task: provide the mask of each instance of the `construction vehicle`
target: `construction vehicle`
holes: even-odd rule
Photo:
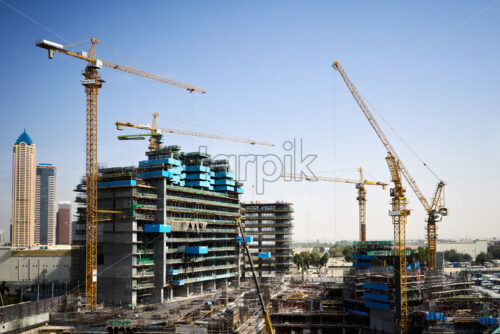
[[[320,181],[324,181],[355,184],[358,191],[357,197],[359,208],[359,241],[366,241],[366,192],[365,185],[375,185],[382,186],[383,190],[388,184],[381,182],[377,182],[365,180],[363,174],[363,169],[360,167],[358,170],[360,174],[360,180],[347,179],[334,177],[327,177],[319,176],[309,177],[302,174],[291,174],[289,173],[281,175],[281,177],[286,178],[290,178],[295,180]]]
[[[401,333],[406,333],[407,329],[406,264],[406,234],[405,232],[406,220],[409,211],[406,207],[405,191],[401,184],[400,174],[402,174],[424,207],[428,215],[427,222],[427,233],[428,267],[431,271],[436,270],[436,242],[437,238],[436,229],[436,222],[441,220],[441,216],[447,216],[447,211],[441,197],[445,183],[443,181],[439,181],[433,198],[430,204],[405,166],[399,157],[364,101],[356,87],[347,75],[338,61],[334,61],[332,67],[339,72],[346,85],[367,119],[382,142],[388,153],[387,161],[393,182],[395,186],[391,191],[392,203],[392,211],[389,212],[393,219],[394,229],[394,241],[395,255],[399,257],[400,295],[399,294],[400,303],[397,303],[397,326]]]
[[[225,136],[215,135],[185,130],[180,130],[164,128],[157,128],[157,118],[159,114],[155,112],[153,115],[152,125],[140,125],[129,122],[121,122],[117,121],[116,123],[117,130],[122,130],[126,127],[141,129],[151,131],[147,134],[127,135],[118,136],[118,140],[144,140],[146,136],[149,136],[149,150],[152,151],[159,149],[162,142],[163,133],[169,133],[193,136],[222,140],[240,142],[256,145],[275,146],[272,143],[256,141],[251,139],[243,138],[236,138]]]
[[[91,311],[96,310],[97,300],[97,224],[98,220],[97,199],[97,176],[98,172],[97,155],[97,98],[99,90],[104,82],[99,74],[99,70],[103,67],[111,68],[185,89],[191,92],[205,93],[204,89],[136,69],[130,66],[125,66],[97,58],[95,48],[96,44],[101,42],[93,37],[90,40],[83,41],[71,44],[66,47],[60,44],[46,40],[42,40],[36,43],[37,46],[48,50],[49,59],[53,58],[56,52],[77,58],[86,61],[87,65],[83,74],[84,78],[81,84],[85,87],[86,97],[86,175],[85,179],[86,185],[86,260],[85,281],[86,303],[87,309]],[[91,44],[89,52],[83,51],[74,52],[68,49],[67,47],[89,41]]]

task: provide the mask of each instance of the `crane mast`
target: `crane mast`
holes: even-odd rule
[[[88,310],[95,310],[97,306],[97,227],[99,210],[97,204],[97,177],[98,173],[97,146],[97,98],[99,90],[104,82],[99,75],[98,70],[104,66],[171,85],[186,89],[191,93],[194,92],[205,93],[205,90],[194,86],[139,70],[129,66],[124,66],[100,59],[96,58],[95,45],[101,42],[94,37],[90,38],[91,46],[88,54],[84,51],[76,53],[67,49],[62,45],[51,41],[41,40],[35,45],[48,50],[49,59],[52,59],[56,52],[87,61],[87,65],[83,74],[84,78],[82,83],[85,88],[86,98],[86,177],[85,181],[86,193],[86,224],[85,228],[86,232],[86,260],[85,279],[86,305]]]
[[[359,241],[366,241],[366,192],[365,185],[375,185],[382,186],[383,190],[388,185],[385,183],[365,180],[363,176],[363,169],[360,167],[358,170],[360,174],[360,180],[347,179],[334,177],[322,177],[320,176],[308,177],[302,174],[292,174],[288,173],[281,175],[281,177],[294,179],[297,180],[317,181],[315,180],[334,182],[355,184],[358,191],[358,195],[356,199],[358,200],[359,212]]]
[[[398,168],[427,212],[427,265],[429,270],[436,271],[437,233],[437,229],[436,222],[440,221],[442,216],[447,216],[447,209],[441,206],[440,200],[442,191],[445,184],[442,180],[438,182],[432,204],[430,204],[405,166],[399,157],[364,101],[361,96],[356,87],[352,82],[338,61],[334,61],[332,67],[338,71],[358,105],[382,142],[388,153],[390,153],[398,163]]]

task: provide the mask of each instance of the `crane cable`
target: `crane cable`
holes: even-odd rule
[[[358,92],[363,98],[370,106],[380,117],[384,122],[392,131],[405,145],[413,154],[424,166],[438,181],[442,180],[428,165],[416,152],[402,137],[391,125],[375,107],[366,97],[358,88]]]

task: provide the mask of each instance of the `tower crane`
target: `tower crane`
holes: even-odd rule
[[[86,99],[86,263],[85,276],[86,302],[88,310],[95,310],[97,303],[97,217],[98,212],[97,207],[97,174],[98,170],[97,159],[97,98],[99,90],[104,82],[99,74],[99,70],[103,67],[114,69],[182,88],[191,92],[205,93],[205,90],[191,85],[136,69],[130,66],[121,65],[101,59],[96,57],[95,47],[100,41],[93,37],[90,40],[91,45],[88,53],[85,51],[73,52],[62,45],[48,40],[42,40],[36,43],[37,46],[48,50],[49,59],[52,59],[57,52],[86,61],[87,65],[83,74],[84,78],[81,84],[85,87]],[[73,45],[88,41],[86,41],[70,44]]]
[[[436,242],[437,238],[436,229],[436,222],[441,220],[441,217],[447,215],[447,210],[441,200],[443,189],[445,185],[444,181],[439,181],[433,198],[430,204],[405,166],[399,157],[364,101],[357,89],[348,76],[338,61],[334,61],[332,67],[339,72],[347,87],[388,152],[387,161],[393,182],[395,187],[391,189],[392,205],[393,210],[389,212],[392,217],[394,226],[394,239],[395,255],[399,257],[400,279],[400,298],[399,309],[397,313],[397,324],[401,333],[406,333],[407,329],[406,267],[406,235],[405,230],[406,222],[406,218],[410,211],[406,207],[405,189],[402,187],[400,174],[402,174],[424,207],[428,215],[427,222],[428,266],[430,270],[436,270]]]
[[[436,271],[437,233],[437,228],[436,223],[441,221],[443,216],[448,216],[448,211],[444,204],[444,190],[445,182],[441,180],[438,183],[433,197],[430,201],[426,198],[409,172],[399,157],[370,111],[356,88],[347,75],[338,61],[335,61],[332,65],[334,69],[338,70],[340,74],[357,103],[377,134],[388,152],[392,154],[394,158],[398,161],[398,165],[401,173],[407,181],[423,206],[427,214],[427,264],[428,269],[432,271]]]
[[[365,185],[373,185],[382,186],[383,190],[388,185],[385,183],[365,180],[363,174],[363,169],[360,167],[358,170],[360,174],[360,179],[358,180],[349,179],[334,177],[325,177],[319,176],[309,177],[302,174],[292,174],[288,173],[281,176],[287,178],[292,178],[298,180],[316,181],[316,180],[342,183],[346,183],[355,184],[358,192],[357,198],[359,207],[359,241],[366,241],[366,192]]]
[[[118,121],[115,123],[118,130],[122,130],[126,127],[141,129],[151,131],[147,134],[127,135],[118,136],[118,140],[140,140],[145,139],[146,136],[149,136],[149,150],[152,151],[157,150],[161,145],[163,133],[169,133],[193,136],[222,140],[239,142],[257,145],[274,146],[274,144],[266,142],[257,141],[245,138],[237,138],[203,133],[186,130],[181,130],[165,128],[157,128],[157,118],[159,114],[155,112],[153,115],[152,125],[140,125],[127,122],[120,122]]]

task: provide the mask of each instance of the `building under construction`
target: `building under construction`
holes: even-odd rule
[[[290,273],[292,268],[292,240],[293,212],[292,203],[283,202],[265,203],[252,202],[248,203],[242,203],[243,211],[243,218],[246,234],[253,239],[250,248],[254,263],[260,279],[280,279],[285,275]],[[242,278],[246,275],[251,275],[250,266],[246,257],[243,258]]]
[[[100,302],[115,304],[159,303],[167,299],[215,290],[237,280],[239,273],[239,249],[237,241],[238,232],[236,219],[240,216],[239,196],[242,192],[241,184],[236,182],[226,160],[212,160],[208,154],[180,152],[180,146],[168,146],[146,153],[149,159],[139,162],[138,167],[103,168],[99,170],[98,197],[98,209],[109,211],[100,217],[98,235],[98,297]],[[77,187],[78,217],[79,227],[76,232],[75,243],[85,244],[85,181]],[[83,271],[75,274],[83,277]]]

